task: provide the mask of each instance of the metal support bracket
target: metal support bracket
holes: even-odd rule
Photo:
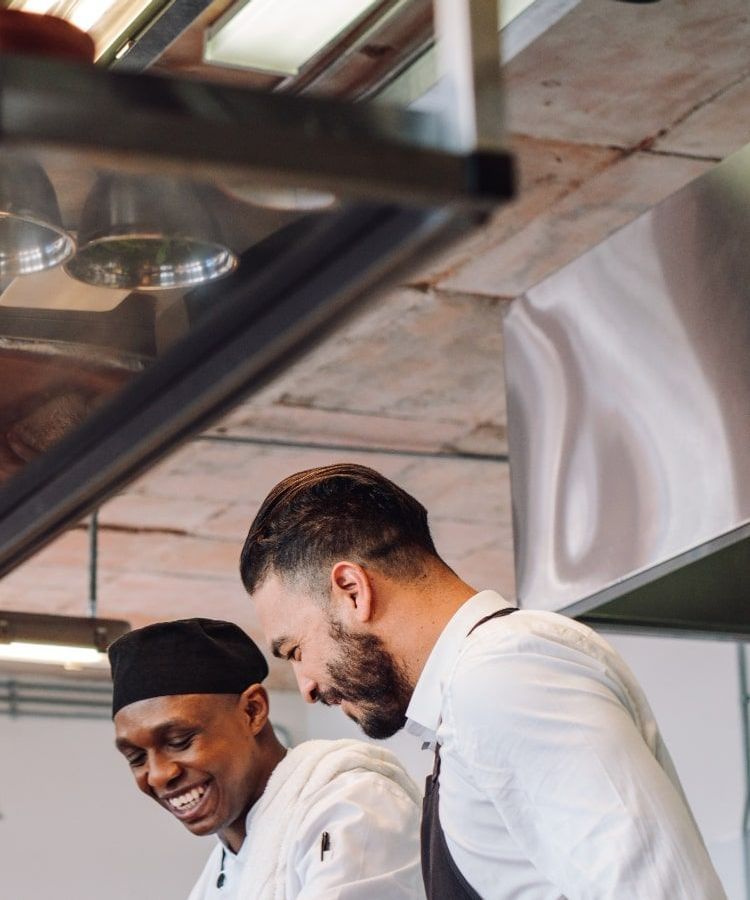
[[[474,150],[485,151],[501,149],[503,136],[503,115],[499,35],[500,21],[496,0],[434,0],[435,29],[439,77],[443,79],[445,87],[445,104],[443,112],[448,132],[455,139],[457,149],[461,152]]]

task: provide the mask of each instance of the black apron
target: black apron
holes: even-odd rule
[[[461,873],[451,855],[439,821],[439,794],[440,748],[436,746],[433,774],[426,779],[421,828],[421,853],[422,871],[427,900],[482,900],[479,894],[474,890]],[[501,617],[517,611],[517,607],[508,607],[491,614],[479,620],[468,633],[469,635],[477,628],[489,620]]]

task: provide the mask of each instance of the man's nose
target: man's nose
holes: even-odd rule
[[[169,788],[170,784],[176,780],[181,773],[181,769],[178,763],[173,760],[168,759],[158,754],[154,754],[149,760],[147,778],[148,786],[158,795]]]
[[[318,687],[316,682],[302,673],[297,669],[295,669],[295,676],[297,680],[299,690],[305,701],[312,704],[318,701]]]

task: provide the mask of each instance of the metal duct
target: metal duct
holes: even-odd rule
[[[750,148],[746,148],[515,301],[504,321],[511,467],[519,601],[525,606],[557,610],[610,626],[732,636],[750,633],[750,606],[746,584],[750,570],[750,175]]]
[[[52,680],[39,681],[31,679],[17,678],[0,679],[0,714],[6,714],[14,718],[24,716],[85,719],[108,719],[111,713],[112,685],[93,682]]]

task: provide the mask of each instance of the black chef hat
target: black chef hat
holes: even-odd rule
[[[113,682],[112,717],[122,708],[136,701],[164,696],[188,694],[239,694],[252,684],[261,682],[268,675],[268,666],[259,648],[240,628],[229,622],[199,618],[153,624],[127,633],[114,642],[108,650]]]

